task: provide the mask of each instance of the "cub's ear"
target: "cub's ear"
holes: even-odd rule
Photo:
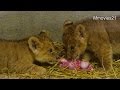
[[[39,34],[39,35],[46,36],[50,36],[50,33],[48,31],[44,30],[42,30]]]
[[[85,29],[84,25],[80,24],[76,27],[75,32],[78,36],[79,34],[79,37],[85,37],[86,35]]]
[[[66,20],[64,23],[64,26],[71,25],[74,23],[70,20]]]
[[[38,54],[39,53],[38,49],[39,47],[42,48],[43,44],[41,43],[37,37],[30,37],[28,41],[28,44],[30,49],[33,53]]]

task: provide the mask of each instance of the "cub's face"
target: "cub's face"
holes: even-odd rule
[[[44,62],[42,63],[46,62],[48,63],[55,62],[56,62],[56,56],[57,56],[55,51],[54,46],[52,42],[49,38],[50,37],[47,37],[45,33],[42,33],[39,38],[35,37],[31,37],[29,38],[28,43],[29,47],[33,54],[35,59],[36,60],[40,62]]]
[[[64,24],[63,29],[64,33],[63,34],[63,39],[62,37],[65,48],[66,56],[67,59],[79,59],[80,56],[85,52],[87,45],[87,35],[85,31],[85,27],[82,25],[81,24],[77,25],[73,24],[73,22],[71,21],[65,21]]]

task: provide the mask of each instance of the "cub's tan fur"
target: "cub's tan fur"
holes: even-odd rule
[[[98,20],[88,19],[82,20],[78,22],[74,23],[72,21],[68,20],[64,22],[63,29],[64,33],[63,34],[63,42],[65,46],[66,57],[68,58],[75,59],[79,58],[83,55],[87,55],[86,52],[90,52],[91,53],[87,53],[88,54],[94,53],[92,55],[96,56],[98,58],[102,66],[104,66],[106,70],[110,70],[112,68],[113,54],[120,54],[120,20],[118,16],[116,20],[109,20],[107,21],[103,20]]]
[[[36,36],[32,36],[23,40],[14,41],[6,40],[0,40],[0,71],[1,73],[6,72],[10,72],[23,73],[40,74],[40,75],[46,72],[46,69],[41,66],[36,65],[33,63],[34,61],[35,60],[39,62],[48,62],[55,61],[56,59],[55,55],[54,48],[52,41],[47,35],[45,32],[41,32],[40,34]]]

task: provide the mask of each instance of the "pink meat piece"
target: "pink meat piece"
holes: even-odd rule
[[[59,59],[60,64],[59,65],[60,67],[67,68],[72,70],[77,69],[75,70],[80,70],[81,69],[90,71],[93,70],[93,67],[89,62],[77,60],[69,61],[64,58],[60,58],[62,59]]]

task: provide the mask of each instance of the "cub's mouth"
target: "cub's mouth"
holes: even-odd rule
[[[40,62],[36,60],[34,60],[33,64],[35,64],[39,66],[52,66],[56,63],[58,63],[56,61],[44,62]]]

